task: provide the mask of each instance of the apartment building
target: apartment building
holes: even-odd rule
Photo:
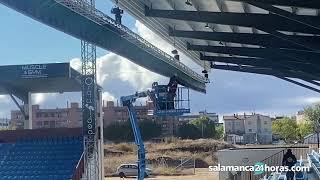
[[[192,114],[184,115],[179,117],[179,125],[185,124],[191,122],[189,121],[195,120],[204,116],[209,118],[209,121],[216,124],[219,124],[219,118],[218,114],[214,113],[210,113],[206,111],[201,111],[197,114]]]
[[[10,128],[10,119],[6,118],[0,118],[0,130],[9,130]]]
[[[82,126],[82,112],[81,108],[78,103],[71,103],[69,107],[64,108],[46,109],[41,109],[39,105],[32,105],[33,119],[33,129],[44,128],[56,128],[65,127],[69,128],[80,127]],[[134,107],[137,113],[138,120],[151,120],[161,124],[163,136],[171,136],[176,134],[179,125],[178,118],[174,117],[156,117],[149,113],[153,111],[153,103],[148,102],[144,105],[136,106]],[[103,114],[104,128],[113,122],[124,122],[129,120],[129,116],[128,112],[127,107],[121,106],[112,101],[103,102]],[[19,110],[12,110],[11,113],[11,124],[14,129],[20,129],[24,128],[24,118]]]
[[[80,106],[79,108],[79,103],[71,103],[70,107],[65,108],[45,109],[40,109],[40,105],[33,105],[32,108],[33,123],[32,125],[34,129],[43,128],[58,128],[65,127],[70,128],[81,127],[82,125],[82,112]],[[18,129],[23,129],[24,127],[24,118],[22,114],[19,110],[12,110],[11,113],[11,123],[13,128]]]
[[[307,118],[304,111],[300,110],[302,111],[298,111],[295,117],[296,117],[296,120],[297,124],[302,124],[307,122]]]
[[[102,103],[104,104],[103,109],[103,113],[104,125],[105,127],[112,123],[113,122],[124,122],[129,120],[129,114],[127,108],[128,107],[121,106],[118,104],[116,104],[112,101],[107,101],[106,103]],[[138,120],[154,120],[154,117],[149,113],[152,108],[152,103],[147,102],[146,105],[134,106],[137,116]]]
[[[254,114],[248,115],[245,114],[243,115],[223,116],[224,124],[224,129],[225,137],[228,142],[235,143],[253,144],[257,143],[262,144],[268,144],[272,143],[272,122],[270,117],[258,114]],[[233,139],[236,138],[238,139]],[[240,139],[241,141],[238,140]]]

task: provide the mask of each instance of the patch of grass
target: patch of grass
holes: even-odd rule
[[[105,156],[104,162],[105,172],[106,175],[111,175],[115,173],[119,165],[120,166],[121,164],[130,163],[136,163],[137,159],[137,156],[133,154],[125,154],[127,155],[119,156]]]
[[[190,172],[192,172],[191,167],[187,173],[175,168],[178,165],[182,159],[194,158],[196,162],[196,167],[203,167],[208,165],[212,165],[217,163],[216,151],[223,149],[235,147],[222,141],[212,140],[208,139],[192,140],[181,140],[173,138],[161,143],[154,143],[146,142],[145,144],[147,155],[146,153],[147,162],[149,162],[148,167],[152,168],[153,173],[162,175],[191,174]],[[108,149],[105,159],[105,171],[106,175],[110,175],[116,172],[117,167],[121,164],[128,163],[137,163],[137,146],[133,143],[121,143],[117,144],[111,143],[106,145],[105,144],[105,149]],[[122,152],[122,155],[117,155],[111,154],[112,151],[117,152]],[[162,162],[164,158],[166,162]],[[108,156],[108,151],[110,153]]]

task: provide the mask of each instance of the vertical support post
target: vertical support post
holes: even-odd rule
[[[32,129],[32,97],[31,99],[32,93],[30,92],[28,92],[28,95],[26,100],[24,100],[24,104],[23,108],[25,116],[24,117],[24,129]]]
[[[82,71],[82,82],[81,80],[82,88],[82,103],[83,125],[84,147],[84,160],[85,176],[86,180],[101,180],[101,172],[99,172],[101,169],[99,158],[100,154],[99,136],[98,132],[97,119],[97,96],[96,65],[96,47],[95,45],[85,41],[81,41],[81,49]],[[93,13],[95,6],[95,0],[80,0],[79,2],[84,6],[87,13]]]
[[[99,153],[100,169],[101,180],[105,179],[104,178],[104,130],[103,113],[103,106],[102,101],[103,103],[102,96],[102,92],[99,88],[98,94],[99,93],[98,105],[99,109],[99,115],[101,115],[97,118],[99,118],[100,139],[100,149]]]
[[[194,162],[194,176],[196,173],[196,166],[195,157],[193,157],[193,162],[194,160],[193,164]]]
[[[28,123],[28,129],[32,129],[33,121],[33,117],[32,102],[32,93],[30,92],[28,92],[28,118],[29,116]]]
[[[320,144],[319,131],[317,131],[317,145],[318,151],[319,153]]]

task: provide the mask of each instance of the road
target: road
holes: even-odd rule
[[[146,180],[219,180],[218,175],[218,173],[215,173],[209,172],[207,168],[203,168],[205,169],[197,169],[195,175],[181,176],[158,176],[154,177],[146,178]],[[117,177],[106,177],[105,180],[121,180],[121,178]],[[126,178],[123,180],[136,180],[136,178],[134,177],[132,178]]]

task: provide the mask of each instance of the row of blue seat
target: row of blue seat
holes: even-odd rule
[[[78,142],[76,141],[81,141],[83,140],[82,137],[48,137],[46,138],[30,138],[22,139],[17,142],[19,144],[70,144]]]
[[[61,176],[59,175],[38,175],[22,176],[14,176],[8,175],[10,176],[5,175],[7,176],[3,176],[2,175],[1,180],[70,180],[71,178],[70,176],[66,175]]]
[[[83,151],[83,142],[81,137],[55,137],[49,138],[27,139],[21,140],[16,143],[8,144],[0,144],[0,180],[52,180],[70,180]]]

